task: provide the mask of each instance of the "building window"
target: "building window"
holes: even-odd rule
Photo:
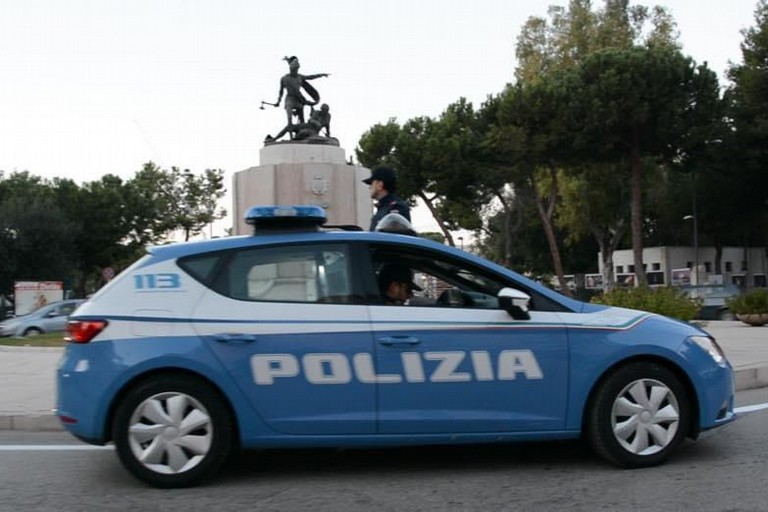
[[[623,266],[617,266],[616,269],[616,273],[618,274],[623,273],[624,269],[623,270]]]
[[[652,266],[652,270],[655,271],[660,271],[661,269],[661,264],[659,263],[653,263]]]
[[[629,265],[628,268],[628,273],[634,273],[635,271],[635,266],[633,265]]]
[[[741,263],[741,269],[742,271],[746,271],[747,269],[747,264],[746,260],[743,260]]]
[[[733,266],[732,262],[728,261],[726,262],[725,263],[725,271],[728,272],[732,272],[733,270]]]
[[[692,261],[688,261],[687,263],[686,261],[686,267],[689,269],[693,269],[693,263]]]
[[[711,266],[712,268],[711,262],[706,262],[704,263],[705,267],[705,272],[710,273],[711,271]]]

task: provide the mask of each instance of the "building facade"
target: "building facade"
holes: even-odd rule
[[[698,247],[698,256],[692,247],[657,246],[643,249],[643,263],[650,286],[681,285],[732,284],[744,290],[759,287],[766,287],[766,273],[768,269],[768,256],[764,247],[724,247],[721,254],[720,269],[716,268],[716,249],[712,247]],[[634,255],[631,249],[614,251],[612,261],[617,283],[628,286],[636,284]],[[598,255],[599,274],[603,274],[602,256]]]

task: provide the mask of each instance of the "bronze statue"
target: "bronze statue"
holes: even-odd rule
[[[297,117],[299,123],[304,123],[304,106],[308,105],[312,106],[317,104],[320,98],[319,93],[308,81],[318,78],[330,76],[326,73],[308,75],[303,75],[298,72],[300,65],[297,56],[283,57],[289,64],[290,72],[281,78],[278,99],[275,105],[279,105],[285,91],[285,99],[284,106],[286,113],[288,126],[293,124],[293,116]],[[302,90],[310,96],[311,100],[306,99],[302,93]]]
[[[298,72],[300,65],[297,56],[283,58],[289,65],[290,72],[281,78],[278,99],[276,103],[262,101],[260,109],[264,110],[264,105],[279,107],[285,93],[284,107],[286,112],[287,123],[283,129],[274,137],[267,135],[264,143],[271,144],[276,142],[287,133],[291,140],[306,140],[315,143],[338,145],[338,141],[330,136],[330,116],[328,104],[323,104],[320,109],[313,108],[320,100],[319,92],[308,82],[317,78],[330,76],[326,73],[307,75],[303,75]],[[312,108],[309,120],[305,123],[304,108],[307,104]],[[324,128],[325,136],[319,134]]]
[[[321,130],[325,129],[325,137],[330,138],[330,123],[331,117],[328,104],[323,104],[319,110],[312,109],[308,122],[302,122],[295,124],[289,124],[274,137],[268,135],[264,142],[272,142],[278,140],[288,132],[293,140],[304,140],[319,137]]]
[[[326,137],[331,137],[330,130],[331,115],[329,111],[329,107],[327,104],[323,104],[319,110],[312,109],[310,116],[310,122],[317,126],[317,135],[319,135],[321,130],[324,128]]]

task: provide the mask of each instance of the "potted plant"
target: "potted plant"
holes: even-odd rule
[[[750,325],[757,326],[761,326],[768,323],[768,288],[759,288],[738,296],[726,299],[726,304],[739,320]]]

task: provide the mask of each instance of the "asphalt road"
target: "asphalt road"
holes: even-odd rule
[[[552,511],[768,511],[768,407],[743,415],[737,422],[709,437],[685,444],[669,463],[657,468],[629,471],[606,465],[579,442],[533,443],[515,445],[355,451],[317,450],[246,452],[236,459],[214,480],[202,487],[182,490],[156,490],[138,482],[122,469],[112,448],[93,449],[62,433],[8,432],[0,433],[0,511],[108,511],[112,510],[195,511],[361,511]],[[768,403],[768,388],[739,393],[739,405]]]

